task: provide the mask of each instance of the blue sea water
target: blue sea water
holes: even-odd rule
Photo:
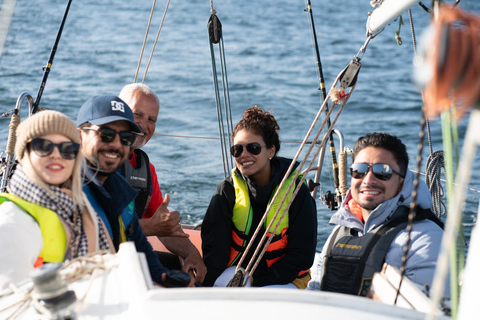
[[[162,192],[172,195],[171,207],[182,213],[184,223],[200,223],[215,187],[224,177],[218,131],[207,24],[210,13],[210,0],[172,1],[170,4],[145,82],[157,92],[161,100],[161,109],[156,134],[145,148],[156,168]],[[320,106],[315,56],[313,52],[310,25],[304,1],[281,0],[241,1],[226,0],[212,2],[222,23],[233,121],[237,122],[246,108],[255,104],[273,112],[280,125],[281,139],[286,142],[302,141]],[[124,84],[133,82],[151,8],[153,1],[73,0],[41,102],[41,107],[58,110],[74,118],[83,102],[92,96],[100,94],[117,94]],[[398,46],[395,38],[398,22],[394,23],[371,41],[363,58],[357,86],[335,127],[343,133],[346,147],[352,148],[356,138],[369,132],[384,131],[397,135],[407,145],[411,160],[410,169],[415,169],[422,96],[412,82],[412,59],[414,55],[407,13],[400,34],[404,45]],[[20,92],[27,91],[35,97],[68,0],[18,0],[0,61],[0,113],[13,109]],[[327,92],[337,75],[350,61],[365,41],[365,24],[371,7],[368,0],[311,0]],[[479,193],[468,190],[463,221],[467,240],[476,221]],[[142,79],[148,57],[167,2],[163,0],[157,3],[138,81]],[[319,229],[318,248],[322,246],[332,227],[327,224],[332,212],[317,199]],[[429,15],[417,5],[412,10],[417,39],[429,22]],[[436,118],[431,123],[432,150],[442,149],[441,122]],[[333,190],[330,160],[326,157],[322,179],[322,192]],[[8,131],[8,119],[0,119],[0,150],[4,150]],[[475,161],[470,187],[480,190],[480,161]],[[292,158],[300,145],[295,143],[283,143],[280,155]],[[479,15],[480,4],[477,0],[462,0],[461,6]],[[468,114],[458,124],[462,144],[468,121]],[[426,145],[423,154],[422,173],[430,150]],[[171,136],[206,137],[211,139],[181,138]],[[25,106],[21,116],[26,116]]]

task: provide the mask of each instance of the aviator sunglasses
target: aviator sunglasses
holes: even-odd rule
[[[38,157],[45,157],[50,155],[53,151],[56,146],[62,158],[68,160],[73,160],[77,156],[80,146],[80,144],[71,141],[67,142],[58,143],[54,143],[49,140],[40,138],[36,138],[29,141],[32,149]]]
[[[355,179],[361,179],[366,176],[370,168],[372,169],[372,172],[377,179],[384,181],[388,181],[392,177],[393,173],[397,173],[400,177],[405,178],[405,176],[399,172],[393,169],[388,165],[379,163],[371,166],[366,163],[354,163],[350,168],[351,176]]]
[[[250,143],[245,146],[246,150],[253,155],[257,155],[261,153],[262,146],[258,143],[256,142],[252,142],[254,143]],[[244,145],[237,144],[232,146],[231,145],[230,151],[232,156],[236,158],[240,156],[243,152]]]
[[[120,138],[121,143],[126,146],[131,146],[134,142],[136,137],[134,133],[130,131],[124,131],[118,132],[112,129],[106,127],[100,128],[86,127],[82,129],[85,130],[92,130],[97,132],[102,142],[106,143],[110,143],[115,140],[116,135],[118,134]]]

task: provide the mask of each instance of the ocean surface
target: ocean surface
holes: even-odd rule
[[[161,109],[155,135],[145,148],[156,168],[161,190],[171,195],[170,207],[181,212],[184,223],[200,224],[216,185],[224,178],[218,127],[207,25],[211,12],[209,0],[174,1],[170,3],[145,82],[157,92],[161,100]],[[319,84],[312,42],[312,34],[305,1],[279,0],[245,1],[212,1],[223,26],[223,35],[233,123],[238,122],[246,108],[256,105],[272,111],[280,126],[281,156],[293,158],[320,106]],[[73,0],[40,105],[42,108],[58,110],[75,119],[79,107],[90,97],[101,94],[118,94],[123,85],[133,82],[153,1],[97,0]],[[410,169],[415,170],[422,101],[419,89],[412,82],[412,60],[414,53],[408,15],[404,13],[400,35],[403,43],[400,47],[395,39],[398,20],[371,41],[363,58],[357,86],[335,127],[343,133],[345,146],[351,149],[357,138],[369,132],[384,131],[397,135],[407,145],[411,160]],[[18,0],[0,61],[0,113],[13,110],[18,96],[25,90],[35,98],[67,4],[67,0]],[[311,0],[327,92],[337,75],[357,53],[364,42],[368,12],[373,10],[368,0]],[[480,184],[480,161],[476,161],[465,206],[463,224],[467,242],[477,218]],[[167,1],[157,1],[151,28],[137,82],[141,81]],[[318,249],[322,246],[332,227],[327,223],[332,213],[318,198]],[[429,15],[417,5],[412,10],[417,41],[429,21]],[[322,177],[321,193],[333,191],[331,160],[326,155]],[[442,149],[441,121],[437,118],[430,122],[433,151]],[[0,151],[5,149],[9,119],[0,118]],[[460,6],[480,14],[479,0],[462,0]],[[458,123],[461,146],[468,122],[468,114]],[[425,162],[430,151],[426,139],[421,170],[425,173]],[[25,103],[21,114],[24,118],[28,115]],[[219,63],[218,46],[215,46],[216,59]]]

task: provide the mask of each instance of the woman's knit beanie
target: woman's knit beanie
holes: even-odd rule
[[[25,149],[30,140],[39,137],[50,134],[61,134],[68,138],[73,142],[80,143],[80,136],[75,124],[75,123],[63,114],[57,111],[49,110],[41,111],[31,116],[22,122],[21,122],[16,131],[16,138],[15,153],[18,160],[24,159]]]

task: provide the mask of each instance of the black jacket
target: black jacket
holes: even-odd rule
[[[297,278],[299,272],[310,268],[314,260],[317,238],[317,218],[316,205],[308,190],[307,186],[303,183],[289,210],[289,222],[287,252],[285,256],[268,268],[264,257],[253,275],[253,286],[261,286],[290,283]],[[232,214],[235,201],[235,193],[232,179],[230,175],[218,185],[208,208],[202,224],[202,249],[207,272],[203,285],[212,286],[220,274],[226,269],[228,265],[232,240]],[[270,181],[267,185],[261,187],[240,173],[237,168],[237,173],[244,178],[247,183],[254,218],[251,230],[255,230],[265,211],[277,185],[279,185],[292,160],[276,157],[271,160],[272,170]],[[256,243],[250,251],[242,266],[246,267],[255,248]],[[257,237],[256,242],[260,241],[261,235],[265,231],[263,227],[261,233]]]

